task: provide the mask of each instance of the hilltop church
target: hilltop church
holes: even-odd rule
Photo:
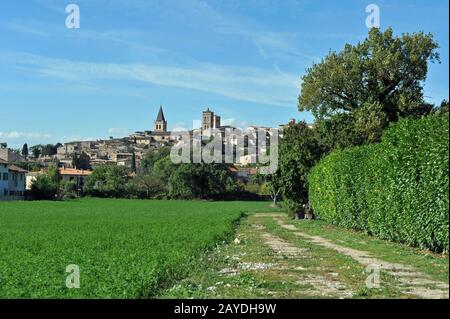
[[[164,112],[162,106],[160,106],[156,119],[153,124],[153,131],[136,132],[129,137],[136,143],[139,144],[151,145],[153,143],[165,143],[174,142],[174,138],[168,130],[168,123],[164,115]],[[202,112],[202,130],[215,129],[224,129],[225,127],[221,125],[221,117],[217,115],[211,110],[208,108]]]
[[[153,131],[136,132],[129,137],[137,144],[151,145],[153,143],[161,143],[165,144],[171,142],[171,133],[168,129],[168,123],[165,117],[164,112],[162,106],[160,106],[156,119],[153,124]]]

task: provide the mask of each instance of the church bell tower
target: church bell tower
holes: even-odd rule
[[[159,132],[167,132],[167,122],[165,118],[162,106],[161,105],[156,119],[154,123],[154,131]]]

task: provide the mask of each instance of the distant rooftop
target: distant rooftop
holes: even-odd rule
[[[9,165],[8,169],[10,170],[8,171],[12,171],[22,173],[27,173],[28,171],[14,165]]]

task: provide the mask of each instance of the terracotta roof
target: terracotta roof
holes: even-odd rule
[[[59,171],[61,175],[79,176],[88,176],[92,174],[92,171],[86,170],[81,170],[73,169],[65,168],[67,169],[60,168]]]
[[[8,171],[12,171],[22,173],[28,173],[28,171],[14,165],[9,165],[8,169],[10,170]]]

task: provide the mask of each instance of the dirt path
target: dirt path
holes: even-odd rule
[[[166,291],[160,298],[212,298],[216,299],[277,298],[303,299],[308,298],[329,298],[334,299],[357,298],[448,298],[448,284],[437,280],[409,265],[405,260],[411,260],[412,264],[416,259],[403,258],[403,263],[386,262],[379,253],[351,248],[343,241],[336,242],[320,236],[313,236],[300,225],[295,225],[282,213],[254,213],[244,219],[237,229],[236,239],[229,244],[220,245],[206,256],[202,268],[194,271],[191,275]],[[369,274],[365,271],[369,265],[380,270],[380,289],[370,289],[366,284]],[[423,268],[423,263],[416,266]]]
[[[417,271],[412,267],[408,265],[387,262],[377,258],[372,257],[370,253],[366,251],[357,250],[333,243],[329,240],[322,237],[309,235],[299,231],[294,225],[285,223],[282,214],[277,216],[273,214],[271,215],[282,228],[292,231],[294,235],[299,236],[313,243],[336,251],[355,260],[365,266],[371,266],[372,269],[377,268],[395,277],[399,284],[399,289],[403,292],[427,299],[438,299],[449,298],[449,284],[434,280],[427,275]],[[256,217],[268,216],[264,214],[257,214]]]
[[[305,290],[305,293],[310,295],[331,296],[342,298],[348,298],[353,296],[353,292],[349,289],[341,282],[336,278],[328,278],[322,275],[309,273],[310,274],[299,274],[293,278],[298,285],[308,285],[312,288]],[[288,258],[292,259],[307,258],[311,258],[311,255],[308,249],[300,248],[289,243],[274,235],[264,231],[261,236],[265,244],[271,248],[278,256],[280,258]],[[286,272],[286,268],[282,268],[278,270]],[[301,269],[306,270],[306,269],[300,266]]]

